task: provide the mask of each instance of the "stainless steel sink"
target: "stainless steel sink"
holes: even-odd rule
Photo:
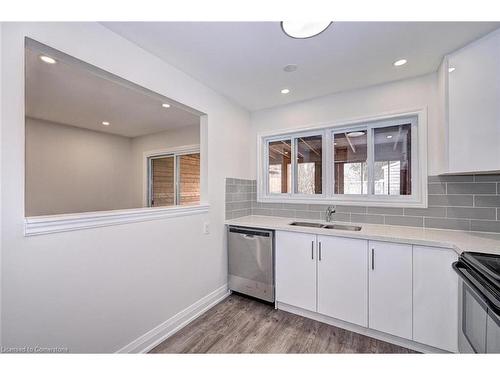
[[[293,222],[289,225],[298,226],[306,227],[323,228],[324,226],[324,224],[319,223],[303,222]]]
[[[347,230],[348,231],[359,231],[363,228],[360,226],[349,225],[335,224],[325,224],[309,222],[293,222],[289,224],[295,226],[309,227],[325,229]]]
[[[363,228],[361,226],[347,225],[335,224],[331,224],[333,225],[326,225],[322,227],[325,229],[335,229],[342,230],[355,231],[359,231]]]

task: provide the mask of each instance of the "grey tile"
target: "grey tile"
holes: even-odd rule
[[[429,207],[442,206],[473,206],[473,195],[428,195],[428,201]]]
[[[476,175],[474,176],[475,180],[475,182],[500,182],[500,174],[488,174],[486,175]]]
[[[439,176],[430,176],[428,177],[428,181],[429,183],[450,182],[473,182],[474,180],[474,176],[472,175],[443,175]]]
[[[238,210],[232,211],[232,218],[236,218],[246,216],[251,215],[251,210],[249,209],[244,209],[242,210]]]
[[[395,215],[403,215],[404,211],[403,208],[382,207],[368,207],[367,209],[367,213],[370,214]]]
[[[295,211],[295,218],[307,219],[318,220],[322,217],[321,216],[320,212],[312,211]]]
[[[290,218],[294,218],[295,216],[295,212],[294,210],[278,209],[274,209],[273,212],[273,216],[283,217]]]
[[[258,215],[269,216],[273,216],[273,210],[271,209],[256,208],[252,208],[252,215]]]
[[[225,200],[226,204],[228,202],[232,202],[233,200],[233,195],[232,193],[228,193],[226,192],[225,196]]]
[[[447,210],[447,217],[452,218],[458,218],[481,219],[485,219],[496,220],[496,208],[479,208],[449,207]]]
[[[351,213],[351,222],[356,223],[366,223],[379,224],[383,224],[384,222],[384,216],[382,215],[368,215]]]
[[[446,208],[444,207],[431,207],[427,208],[405,208],[404,211],[404,215],[411,216],[416,216],[437,217],[446,217]]]
[[[250,202],[231,202],[227,203],[227,208],[230,210],[235,211],[233,210],[247,209],[251,208],[251,206]]]
[[[428,194],[446,194],[446,184],[442,183],[432,183],[428,184]]]
[[[267,203],[263,202],[261,205],[261,208],[270,209],[279,209],[283,208],[283,204],[279,203]]]
[[[500,196],[498,195],[485,195],[481,196],[475,196],[474,199],[474,203],[475,207],[500,207]]]
[[[284,203],[282,208],[284,209],[301,210],[305,211],[308,210],[308,204],[289,203]]]
[[[335,213],[333,216],[332,220],[335,221],[350,222],[351,220],[351,214],[349,213]],[[321,215],[321,219],[324,220],[326,220],[326,213],[322,213]]]
[[[326,212],[326,209],[331,206],[335,206],[334,205],[324,204],[309,204],[307,210],[312,211]]]
[[[229,185],[234,184],[234,179],[232,178],[226,178],[226,185]]]
[[[429,228],[447,229],[462,230],[466,231],[470,230],[470,220],[459,219],[437,218],[424,218],[424,227]]]
[[[492,221],[476,220],[472,220],[471,223],[471,229],[472,231],[493,232],[500,232],[500,221]]]
[[[225,215],[225,219],[228,220],[233,218],[232,213],[234,211],[226,211]]]
[[[230,185],[226,185],[226,192],[229,193],[234,193],[238,191],[237,189],[238,189],[237,185],[232,184]]]
[[[340,205],[336,206],[336,211],[340,213],[366,213],[367,211],[367,207],[365,206],[355,206],[343,205]]]
[[[423,217],[400,216],[385,216],[385,224],[390,225],[410,226],[415,227],[423,227]]]
[[[496,194],[496,183],[447,183],[447,194]]]

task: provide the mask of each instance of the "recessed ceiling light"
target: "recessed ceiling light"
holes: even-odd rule
[[[281,92],[282,94],[286,94],[290,93],[290,90],[286,88],[282,89]]]
[[[392,135],[388,135],[387,138],[387,139],[391,139],[393,136]]]
[[[449,73],[453,72],[456,68],[454,67],[449,67],[448,70]]]
[[[405,59],[400,59],[396,61],[392,64],[397,67],[397,66],[401,66],[406,64],[407,62],[407,60]]]
[[[170,108],[170,104],[166,103],[164,103],[163,102],[162,107],[166,108]]]
[[[350,137],[359,137],[364,135],[365,133],[362,131],[356,131],[348,133],[347,132],[347,136]]]
[[[41,55],[40,58],[43,62],[50,64],[55,64],[56,62],[57,61],[53,58],[45,55]]]
[[[326,30],[332,22],[331,21],[313,22],[281,21],[281,27],[285,34],[293,38],[300,39],[310,38],[319,34]]]
[[[103,121],[102,124],[102,125],[107,126],[111,125],[109,124],[111,123],[107,121]]]
[[[293,72],[297,70],[298,69],[298,65],[294,64],[289,64],[285,66],[284,66],[283,70],[286,72]]]

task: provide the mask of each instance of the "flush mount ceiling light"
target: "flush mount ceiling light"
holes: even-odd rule
[[[348,133],[347,132],[347,136],[350,137],[359,137],[364,135],[365,133],[362,131],[356,131]]]
[[[162,106],[164,108],[170,108],[170,104],[166,103],[163,103]]]
[[[50,64],[55,64],[56,62],[57,61],[53,58],[45,55],[41,55],[40,58],[43,62]]]
[[[107,126],[111,125],[109,124],[111,123],[107,121],[103,121],[102,124],[102,125]]]
[[[392,64],[397,67],[400,66],[404,65],[408,62],[407,61],[406,59],[400,59],[396,61]]]
[[[385,138],[390,139],[394,138],[393,137],[392,135],[389,135]]]
[[[448,70],[449,73],[453,72],[456,68],[454,67],[449,67]]]
[[[281,94],[286,94],[290,93],[290,90],[286,88],[285,88],[281,90]]]
[[[285,66],[284,66],[283,70],[286,72],[293,72],[297,70],[298,68],[299,67],[295,64],[289,64]]]
[[[297,39],[301,39],[310,38],[319,34],[326,30],[332,22],[331,21],[313,22],[287,21],[281,21],[281,27],[284,33],[290,37]]]

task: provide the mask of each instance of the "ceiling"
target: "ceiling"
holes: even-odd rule
[[[281,30],[279,22],[105,22],[103,25],[159,57],[248,109],[256,110],[308,99],[328,94],[426,74],[437,70],[443,56],[500,27],[500,22],[335,22],[324,33],[309,39],[293,39],[286,36]],[[283,67],[288,64],[298,64],[298,70],[291,73],[284,72]],[[406,65],[396,68],[391,63],[402,58],[409,60]],[[279,92],[283,88],[288,88],[292,91],[285,96]]]
[[[106,76],[105,72],[98,72],[97,68],[89,66],[82,62],[67,62],[73,58],[63,61],[62,53],[56,52],[43,53],[56,58],[57,64],[47,64],[40,60],[41,50],[26,48],[26,116],[62,124],[130,137],[134,137],[154,133],[185,126],[199,124],[199,116],[180,108],[172,101],[157,94],[152,94],[120,79],[115,80]],[[162,107],[163,102],[171,103],[171,107],[167,109]],[[102,125],[103,120],[109,122],[109,126]]]

